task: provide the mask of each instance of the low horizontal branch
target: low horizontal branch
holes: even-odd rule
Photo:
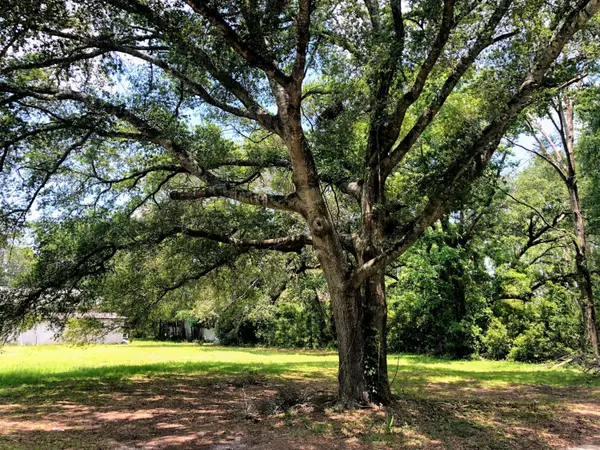
[[[197,200],[211,198],[226,198],[247,204],[264,207],[272,209],[289,211],[291,212],[302,213],[302,209],[296,194],[285,195],[279,195],[259,193],[229,185],[224,184],[209,186],[205,188],[186,191],[175,191],[170,193],[171,200]]]
[[[274,250],[282,252],[295,252],[299,253],[305,246],[312,245],[312,238],[306,234],[302,234],[261,240],[252,239],[248,240],[242,239],[203,230],[199,230],[180,227],[176,227],[175,231],[187,236],[206,239],[240,247],[246,247],[265,250]]]
[[[103,178],[94,172],[93,177],[101,183],[110,185],[117,184],[133,180],[137,183],[140,179],[151,173],[156,172],[169,172],[174,174],[177,173],[189,173],[186,169],[180,166],[162,164],[164,165],[158,165],[132,172],[119,178],[111,179]]]
[[[222,161],[218,161],[213,164],[207,166],[212,169],[220,167],[230,166],[247,167],[256,167],[263,168],[272,167],[291,168],[291,164],[289,159],[284,158],[264,159],[257,159],[250,158],[246,159],[234,159]]]
[[[69,89],[58,89],[50,87],[18,86],[0,82],[0,93],[7,93],[18,94],[44,101],[73,101],[81,103],[91,110],[111,115],[127,123],[136,129],[147,140],[161,146],[176,156],[182,166],[191,173],[201,178],[211,179],[211,174],[204,170],[191,155],[190,151],[181,144],[166,136],[163,130],[157,128],[143,118],[135,114],[123,105],[117,105],[89,94]],[[101,133],[101,130],[94,129],[94,132]]]

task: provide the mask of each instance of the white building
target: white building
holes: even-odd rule
[[[217,339],[215,328],[201,328],[202,336],[203,341],[208,342],[218,343],[218,337]]]
[[[112,313],[106,313],[90,312],[92,313],[78,314],[71,317],[76,318],[92,318],[100,320],[106,326],[109,331],[98,338],[93,340],[93,343],[102,344],[119,344],[123,343],[125,336],[121,327],[124,319],[116,314]],[[57,328],[53,327],[48,321],[43,321],[38,323],[30,329],[17,335],[11,343],[22,345],[33,345],[56,344],[61,342],[60,336],[57,332]]]

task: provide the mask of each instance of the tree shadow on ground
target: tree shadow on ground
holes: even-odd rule
[[[0,397],[13,395],[27,389],[31,386],[37,386],[42,390],[47,387],[51,389],[55,383],[71,380],[85,381],[98,379],[109,380],[167,374],[196,374],[201,377],[224,376],[252,373],[268,376],[277,377],[285,375],[293,375],[303,378],[318,378],[335,377],[335,368],[329,361],[317,362],[291,362],[275,363],[270,361],[249,363],[245,362],[240,363],[217,361],[174,361],[170,362],[138,364],[118,364],[95,367],[70,368],[52,373],[46,373],[33,369],[0,373],[0,389],[5,388],[0,393]]]
[[[574,444],[600,444],[600,410],[597,391],[572,388],[550,389],[522,386],[514,390],[484,388],[473,382],[428,383],[426,389],[401,391],[399,401],[389,409],[375,408],[351,411],[337,411],[329,400],[323,402],[308,400],[324,393],[322,398],[331,399],[335,387],[334,380],[289,380],[273,377],[282,367],[263,373],[245,370],[246,365],[230,364],[227,375],[165,374],[156,373],[149,377],[121,379],[114,378],[58,379],[39,386],[25,385],[14,390],[22,396],[11,395],[0,400],[0,448],[21,449],[46,448],[138,448],[259,449],[304,448],[352,449],[383,448],[531,449],[554,447],[564,448]],[[277,403],[286,391],[294,392],[297,402]],[[260,411],[266,401],[271,408]]]

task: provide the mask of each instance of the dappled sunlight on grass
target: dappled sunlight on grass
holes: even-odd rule
[[[306,443],[306,448],[472,448],[539,449],[551,447],[566,448],[572,443],[600,444],[599,380],[571,368],[550,369],[550,365],[487,361],[458,361],[415,355],[391,355],[389,359],[390,377],[399,399],[391,407],[341,411],[334,407],[338,359],[336,352],[253,348],[232,348],[204,345],[136,341],[128,345],[101,345],[82,348],[62,346],[5,347],[0,354],[0,434],[10,446],[4,447],[0,436],[0,449],[77,448],[119,448],[123,445],[147,448],[212,448],[215,444],[228,446],[240,442],[263,449],[296,448],[298,442]]]
[[[33,347],[17,346],[5,347],[0,355],[0,389],[26,384],[46,383],[53,380],[67,379],[104,378],[124,378],[165,373],[200,373],[211,375],[239,374],[254,371],[274,376],[311,378],[334,377],[337,365],[337,354],[330,352],[278,351],[261,349],[227,348],[201,345],[146,342],[137,342],[127,345],[103,345],[84,347],[71,347],[58,345]]]
[[[422,386],[427,383],[456,383],[470,381],[472,386],[476,385],[491,388],[505,388],[514,384],[540,384],[554,386],[563,386],[580,385],[594,387],[600,386],[600,378],[588,375],[576,369],[565,367],[551,369],[549,365],[523,363],[504,361],[474,360],[449,360],[417,355],[391,355],[389,361],[390,378],[396,377],[393,385],[394,389],[408,388],[416,386]]]
[[[253,348],[231,348],[205,345],[137,341],[128,345],[101,345],[85,347],[51,346],[5,346],[0,354],[0,390],[25,384],[41,384],[56,380],[96,378],[127,378],[169,373],[180,374],[203,374],[207,376],[233,375],[254,372],[277,377],[315,379],[335,379],[337,371],[337,354],[331,351],[288,350]],[[424,387],[429,383],[455,383],[470,381],[480,386],[501,388],[514,384],[579,385],[600,386],[600,379],[590,377],[574,369],[562,368],[550,370],[545,365],[483,360],[471,361],[456,361],[417,355],[391,355],[389,359],[390,377],[394,379],[393,389],[398,390]]]

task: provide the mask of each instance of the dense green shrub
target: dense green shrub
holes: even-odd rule
[[[453,248],[445,244],[446,233],[434,231],[428,234],[421,245],[417,246],[404,257],[404,264],[398,273],[398,282],[388,288],[389,322],[388,344],[391,351],[427,353],[459,357],[467,357],[480,352],[482,331],[488,320],[489,311],[485,294],[479,285],[485,277],[480,268],[473,265],[462,248]]]
[[[533,324],[528,330],[517,336],[513,343],[513,346],[508,355],[508,359],[518,361],[541,361],[549,359],[555,355],[550,341],[545,331],[543,324]]]
[[[559,358],[575,351],[581,346],[582,326],[580,312],[576,301],[564,287],[549,284],[544,297],[533,297],[530,301],[512,300],[507,300],[497,303],[494,308],[494,318],[491,320],[483,340],[485,356],[495,359],[506,358],[519,361],[537,362]]]
[[[483,337],[482,341],[485,351],[484,355],[492,359],[503,359],[510,353],[513,342],[510,337],[506,326],[497,318],[492,318],[485,334]]]
[[[252,305],[241,303],[229,308],[220,315],[216,325],[216,332],[221,344],[226,345],[253,345],[295,348],[329,348],[334,346],[334,336],[328,304],[322,304],[316,300],[294,299],[282,299],[274,304],[262,307],[260,311],[252,311]]]
[[[313,349],[331,347],[333,343],[333,336],[329,325],[330,319],[327,309],[312,304],[285,302],[278,306],[273,316],[259,331],[261,343],[268,346],[304,348],[309,348]]]

